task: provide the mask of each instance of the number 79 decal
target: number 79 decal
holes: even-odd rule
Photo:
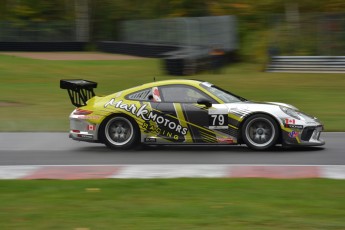
[[[209,129],[227,129],[228,127],[228,123],[227,114],[212,114],[210,115],[209,116]]]
[[[211,114],[213,115],[209,115],[208,120],[209,118],[209,128],[212,129],[227,129],[228,127],[228,123],[226,117],[227,119],[227,114]]]
[[[209,124],[208,122],[209,127],[207,128],[212,129],[228,129],[228,108],[223,106],[223,105],[214,104],[208,111],[208,118]]]

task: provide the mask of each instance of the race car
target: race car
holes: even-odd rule
[[[78,141],[95,142],[103,143],[111,149],[130,149],[142,144],[153,145],[173,145],[177,144],[212,145],[228,145],[245,144],[253,150],[266,150],[278,144],[290,146],[318,146],[326,144],[319,136],[323,130],[323,126],[318,119],[302,112],[292,105],[274,102],[260,102],[250,101],[225,90],[208,82],[196,80],[166,80],[149,83],[104,96],[96,96],[93,89],[97,87],[97,82],[83,80],[60,80],[60,88],[67,89],[72,104],[77,107],[70,115],[70,138]]]

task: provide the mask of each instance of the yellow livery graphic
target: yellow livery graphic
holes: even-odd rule
[[[97,86],[96,82],[84,80],[60,80],[60,88],[68,90],[69,99],[76,108],[70,115],[70,137],[76,141],[101,142],[113,149],[129,149],[142,144],[155,145],[195,144],[200,145],[205,144],[226,145],[245,144],[250,148],[256,150],[266,150],[278,144],[293,146],[317,146],[326,143],[319,137],[324,127],[317,119],[300,111],[292,105],[275,102],[256,102],[247,100],[210,83],[196,80],[170,80],[154,82],[145,84],[101,97],[95,95],[94,90]]]

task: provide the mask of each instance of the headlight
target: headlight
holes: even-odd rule
[[[280,106],[280,109],[286,114],[296,119],[300,120],[300,118],[298,114],[295,110],[282,106]]]

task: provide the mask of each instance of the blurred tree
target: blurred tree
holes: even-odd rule
[[[145,1],[141,0],[88,0],[89,6],[90,41],[105,40],[114,40],[119,38],[119,34],[121,22],[125,20],[134,20],[159,18],[180,17],[214,16],[225,15],[235,15],[238,19],[239,40],[241,43],[241,53],[247,55],[251,55],[251,50],[256,49],[259,43],[262,48],[262,56],[265,52],[265,43],[261,41],[267,39],[271,34],[277,18],[275,15],[282,15],[285,13],[286,3],[293,4],[298,3],[298,10],[300,15],[313,12],[320,13],[327,12],[336,13],[345,11],[345,0],[329,0],[325,1],[309,0],[214,0],[149,0]],[[79,4],[83,4],[84,1],[74,0],[0,0],[0,21],[7,20],[13,22],[20,28],[30,27],[31,23],[34,23],[58,21],[63,24],[74,26]]]
[[[207,1],[203,0],[173,0],[169,2],[170,11],[169,16],[172,17],[180,17],[187,16],[192,17],[203,16],[207,16],[209,15],[209,11]]]
[[[14,0],[1,0],[1,9],[4,13],[4,17],[1,19],[10,19],[25,20],[38,21],[61,20],[65,20],[70,19],[74,17],[73,10],[70,6],[71,2],[70,1],[52,0],[47,1],[45,0],[22,0],[18,1]]]
[[[76,35],[76,40],[82,42],[88,42],[90,39],[90,15],[89,10],[90,12],[89,4],[89,0],[75,0],[75,15]]]

